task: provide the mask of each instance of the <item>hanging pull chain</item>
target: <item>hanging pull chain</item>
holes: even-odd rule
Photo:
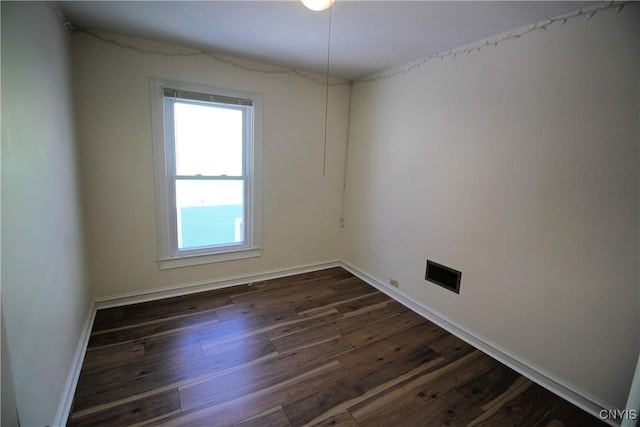
[[[325,106],[324,140],[323,165],[323,177],[326,177],[327,146],[328,132],[327,133],[328,125],[328,112],[329,90],[330,57],[331,47],[331,27],[332,7],[329,8],[328,30],[327,51],[326,74]]]

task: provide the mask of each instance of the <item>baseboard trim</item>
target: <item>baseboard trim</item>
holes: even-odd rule
[[[477,348],[500,362],[575,405],[598,418],[601,411],[607,411],[619,409],[611,405],[557,377],[552,374],[505,349],[493,342],[458,324],[437,311],[394,288],[388,286],[381,281],[349,263],[341,261],[341,266],[353,274],[405,306],[441,327],[466,342]],[[612,420],[602,420],[612,426],[620,425]]]
[[[66,426],[68,418],[73,402],[75,392],[79,378],[84,358],[88,344],[96,312],[95,305],[92,303],[84,323],[80,337],[67,377],[64,387],[62,397],[58,406],[52,426]]]
[[[63,426],[67,424],[74,396],[95,318],[98,309],[115,307],[156,300],[170,297],[190,294],[205,291],[284,277],[342,266],[341,261],[335,260],[281,269],[277,269],[249,275],[231,277],[215,280],[196,282],[171,286],[150,290],[135,292],[97,299],[92,303],[83,328],[66,381],[61,399],[52,426]]]
[[[505,349],[493,342],[458,324],[430,307],[391,287],[346,261],[335,260],[283,269],[278,269],[249,275],[230,277],[216,280],[196,282],[96,299],[93,303],[84,325],[83,329],[64,388],[64,392],[54,419],[54,426],[66,425],[90,336],[92,326],[98,309],[116,307],[205,291],[284,277],[336,267],[341,267],[415,312],[535,382],[596,417],[603,411],[613,411],[619,409],[572,385]],[[620,426],[608,418],[605,422],[612,426]]]
[[[248,275],[228,277],[220,279],[195,282],[174,285],[155,289],[100,298],[95,300],[96,309],[110,308],[178,296],[251,283],[260,281],[267,280],[316,271],[329,268],[342,266],[341,262],[337,260],[318,263],[301,265],[293,267],[281,269],[276,269]]]

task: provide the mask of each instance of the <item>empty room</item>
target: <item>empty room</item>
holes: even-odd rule
[[[17,2],[1,1],[1,226],[2,426],[249,425],[456,426],[634,426],[640,416],[640,376],[636,371],[640,346],[640,8],[637,2],[453,1],[260,1],[99,1]]]

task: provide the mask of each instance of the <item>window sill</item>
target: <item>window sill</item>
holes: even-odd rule
[[[164,259],[158,260],[158,265],[160,270],[184,267],[212,263],[249,258],[257,257],[261,256],[261,248],[253,248],[236,251],[213,254],[196,255]]]

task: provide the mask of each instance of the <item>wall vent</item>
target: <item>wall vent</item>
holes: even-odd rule
[[[427,260],[425,280],[429,281],[445,288],[459,294],[460,290],[461,272],[451,268],[434,262],[430,260]]]

